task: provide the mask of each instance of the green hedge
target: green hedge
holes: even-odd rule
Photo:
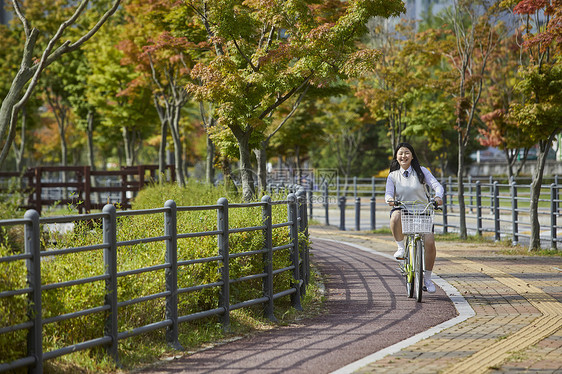
[[[178,206],[213,205],[224,194],[224,190],[206,187],[198,184],[192,184],[183,188],[173,185],[155,185],[141,191],[133,203],[134,210],[162,207],[167,200],[174,200]],[[45,257],[42,262],[43,285],[104,274],[103,249],[53,257]],[[44,292],[42,296],[43,318],[47,318],[103,305],[105,296],[104,281],[91,284]],[[91,315],[44,326],[43,350],[48,351],[103,335],[105,316],[102,312]],[[98,244],[103,240],[101,221],[79,222],[72,231],[62,234],[55,232],[45,233],[42,242],[42,250],[49,250]],[[118,248],[118,271],[126,271],[163,263],[165,259],[165,242],[156,242]],[[164,291],[165,287],[165,270],[118,278],[118,300],[123,301]],[[117,239],[123,241],[164,235],[164,214],[119,217]],[[165,313],[165,299],[135,304],[119,309],[119,331],[124,331],[164,319]],[[178,287],[182,288],[219,281],[218,262],[180,267],[178,274]],[[218,255],[217,238],[213,236],[182,239],[178,240],[178,261]],[[178,233],[184,233],[216,230],[217,222],[216,210],[204,211],[178,212]],[[179,295],[179,316],[218,307],[218,290],[214,288]],[[26,321],[26,300],[24,296],[0,299],[0,311],[1,327]],[[0,334],[0,363],[26,356],[26,333]],[[25,264],[23,260],[12,264],[0,263],[0,291],[25,287]],[[230,253],[237,253],[262,249],[264,244],[261,231],[230,234]],[[233,258],[230,263],[230,279],[263,272],[264,267],[263,256]],[[239,227],[258,226],[262,224],[261,207],[229,209],[230,228]],[[260,279],[232,284],[230,304],[262,296],[262,283]],[[293,281],[291,271],[275,275],[274,283],[275,293],[289,288]],[[290,266],[290,251],[286,249],[274,252],[274,269]],[[22,251],[21,242],[5,239],[0,245],[0,256]],[[289,243],[288,227],[273,230],[273,246],[279,246]],[[273,223],[285,222],[287,218],[286,205],[273,206]],[[135,350],[128,341],[122,344],[127,350]],[[92,350],[93,354],[103,357],[103,350]],[[229,196],[229,203],[239,202],[237,197]],[[163,333],[151,334],[156,339],[162,339]],[[251,308],[250,313],[260,313],[261,308]]]

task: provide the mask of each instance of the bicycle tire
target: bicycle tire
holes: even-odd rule
[[[413,244],[412,239],[409,235],[406,240],[406,246],[404,263],[405,277],[407,294],[408,298],[414,298],[414,276],[413,269],[414,271],[413,265],[414,263],[412,253]]]
[[[416,241],[416,245],[414,267],[414,282],[415,294],[417,302],[422,302],[423,286],[423,252],[424,246],[423,241],[420,237],[420,239]]]

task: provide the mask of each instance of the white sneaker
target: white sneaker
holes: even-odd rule
[[[400,260],[404,259],[405,255],[405,249],[403,248],[398,248],[398,249],[394,254],[395,259]]]
[[[435,285],[434,285],[433,281],[426,279],[424,279],[424,291],[426,291],[430,293],[435,293],[436,291]]]

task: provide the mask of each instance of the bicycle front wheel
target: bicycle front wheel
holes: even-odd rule
[[[411,237],[407,237],[406,243],[406,247],[404,263],[405,275],[407,294],[408,298],[413,298],[414,294],[414,249],[414,242]]]
[[[423,285],[423,254],[424,246],[423,241],[421,238],[416,241],[415,249],[414,272],[415,296],[417,301],[420,302],[422,301]]]

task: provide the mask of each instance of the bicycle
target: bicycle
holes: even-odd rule
[[[405,259],[399,262],[399,268],[406,281],[407,296],[412,299],[415,295],[417,302],[421,302],[424,284],[423,281],[423,276],[425,268],[425,253],[424,234],[433,233],[433,227],[434,211],[438,209],[434,199],[429,202],[423,203],[418,201],[408,202],[395,201],[393,205],[402,207],[401,217],[402,231],[406,238],[405,251]]]

